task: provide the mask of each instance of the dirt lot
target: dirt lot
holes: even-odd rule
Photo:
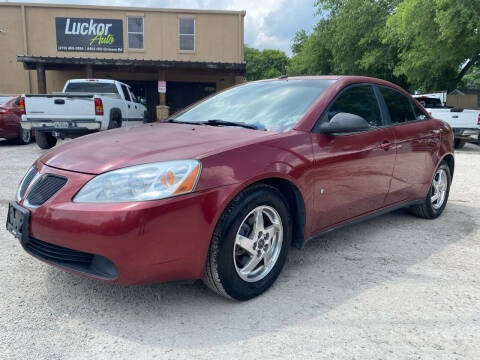
[[[168,284],[131,287],[114,286],[68,274],[40,262],[25,253],[15,239],[4,230],[8,201],[13,198],[18,182],[30,165],[42,152],[35,144],[23,147],[0,142],[0,358],[7,359],[169,358],[242,359],[296,358],[375,359],[480,359],[480,147],[470,144],[456,153],[456,171],[449,203],[442,218],[431,221],[416,218],[402,210],[329,234],[299,250],[291,249],[285,269],[276,283],[265,295],[245,303],[235,303],[216,296],[200,283],[192,285]]]

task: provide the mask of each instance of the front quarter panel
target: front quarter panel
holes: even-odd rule
[[[267,179],[278,178],[284,179],[295,185],[302,195],[305,204],[307,233],[311,222],[310,215],[313,204],[314,190],[314,180],[312,172],[313,153],[310,134],[302,131],[291,131],[260,142],[239,147],[221,153],[210,155],[202,159],[202,172],[197,187],[197,191],[202,191],[212,188],[235,184],[234,191],[223,206],[224,209],[234,196],[250,185]],[[219,217],[223,209],[218,213]]]

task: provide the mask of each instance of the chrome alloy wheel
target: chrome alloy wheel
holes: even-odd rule
[[[233,250],[234,265],[238,275],[243,280],[249,282],[256,282],[268,275],[275,265],[281,252],[283,239],[283,226],[280,216],[276,210],[269,206],[259,206],[254,209],[244,218],[236,235]]]
[[[436,172],[432,182],[431,195],[431,201],[432,207],[436,210],[440,209],[444,203],[446,197],[448,185],[447,175],[445,169],[439,168]]]

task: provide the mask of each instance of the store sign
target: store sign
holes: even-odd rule
[[[166,81],[159,80],[158,83],[158,92],[161,93],[166,93]]]
[[[57,51],[86,52],[100,52],[123,53],[123,21],[116,19],[76,18],[55,17],[56,27]]]

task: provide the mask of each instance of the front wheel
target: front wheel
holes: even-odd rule
[[[431,186],[428,194],[424,201],[420,204],[412,206],[411,210],[417,216],[428,219],[434,219],[441,215],[447,203],[451,184],[451,175],[450,170],[446,163],[443,160],[438,167],[433,178]]]
[[[211,242],[207,259],[205,274],[203,278],[204,283],[215,292],[225,297],[237,300],[247,300],[259,295],[268,289],[276,279],[283,268],[291,241],[292,227],[287,203],[282,195],[276,188],[266,185],[256,185],[244,191],[235,197],[225,210],[216,226]]]
[[[52,133],[48,132],[44,132],[36,131],[35,137],[37,145],[42,149],[49,149],[55,146],[57,142],[57,138],[54,137]]]

